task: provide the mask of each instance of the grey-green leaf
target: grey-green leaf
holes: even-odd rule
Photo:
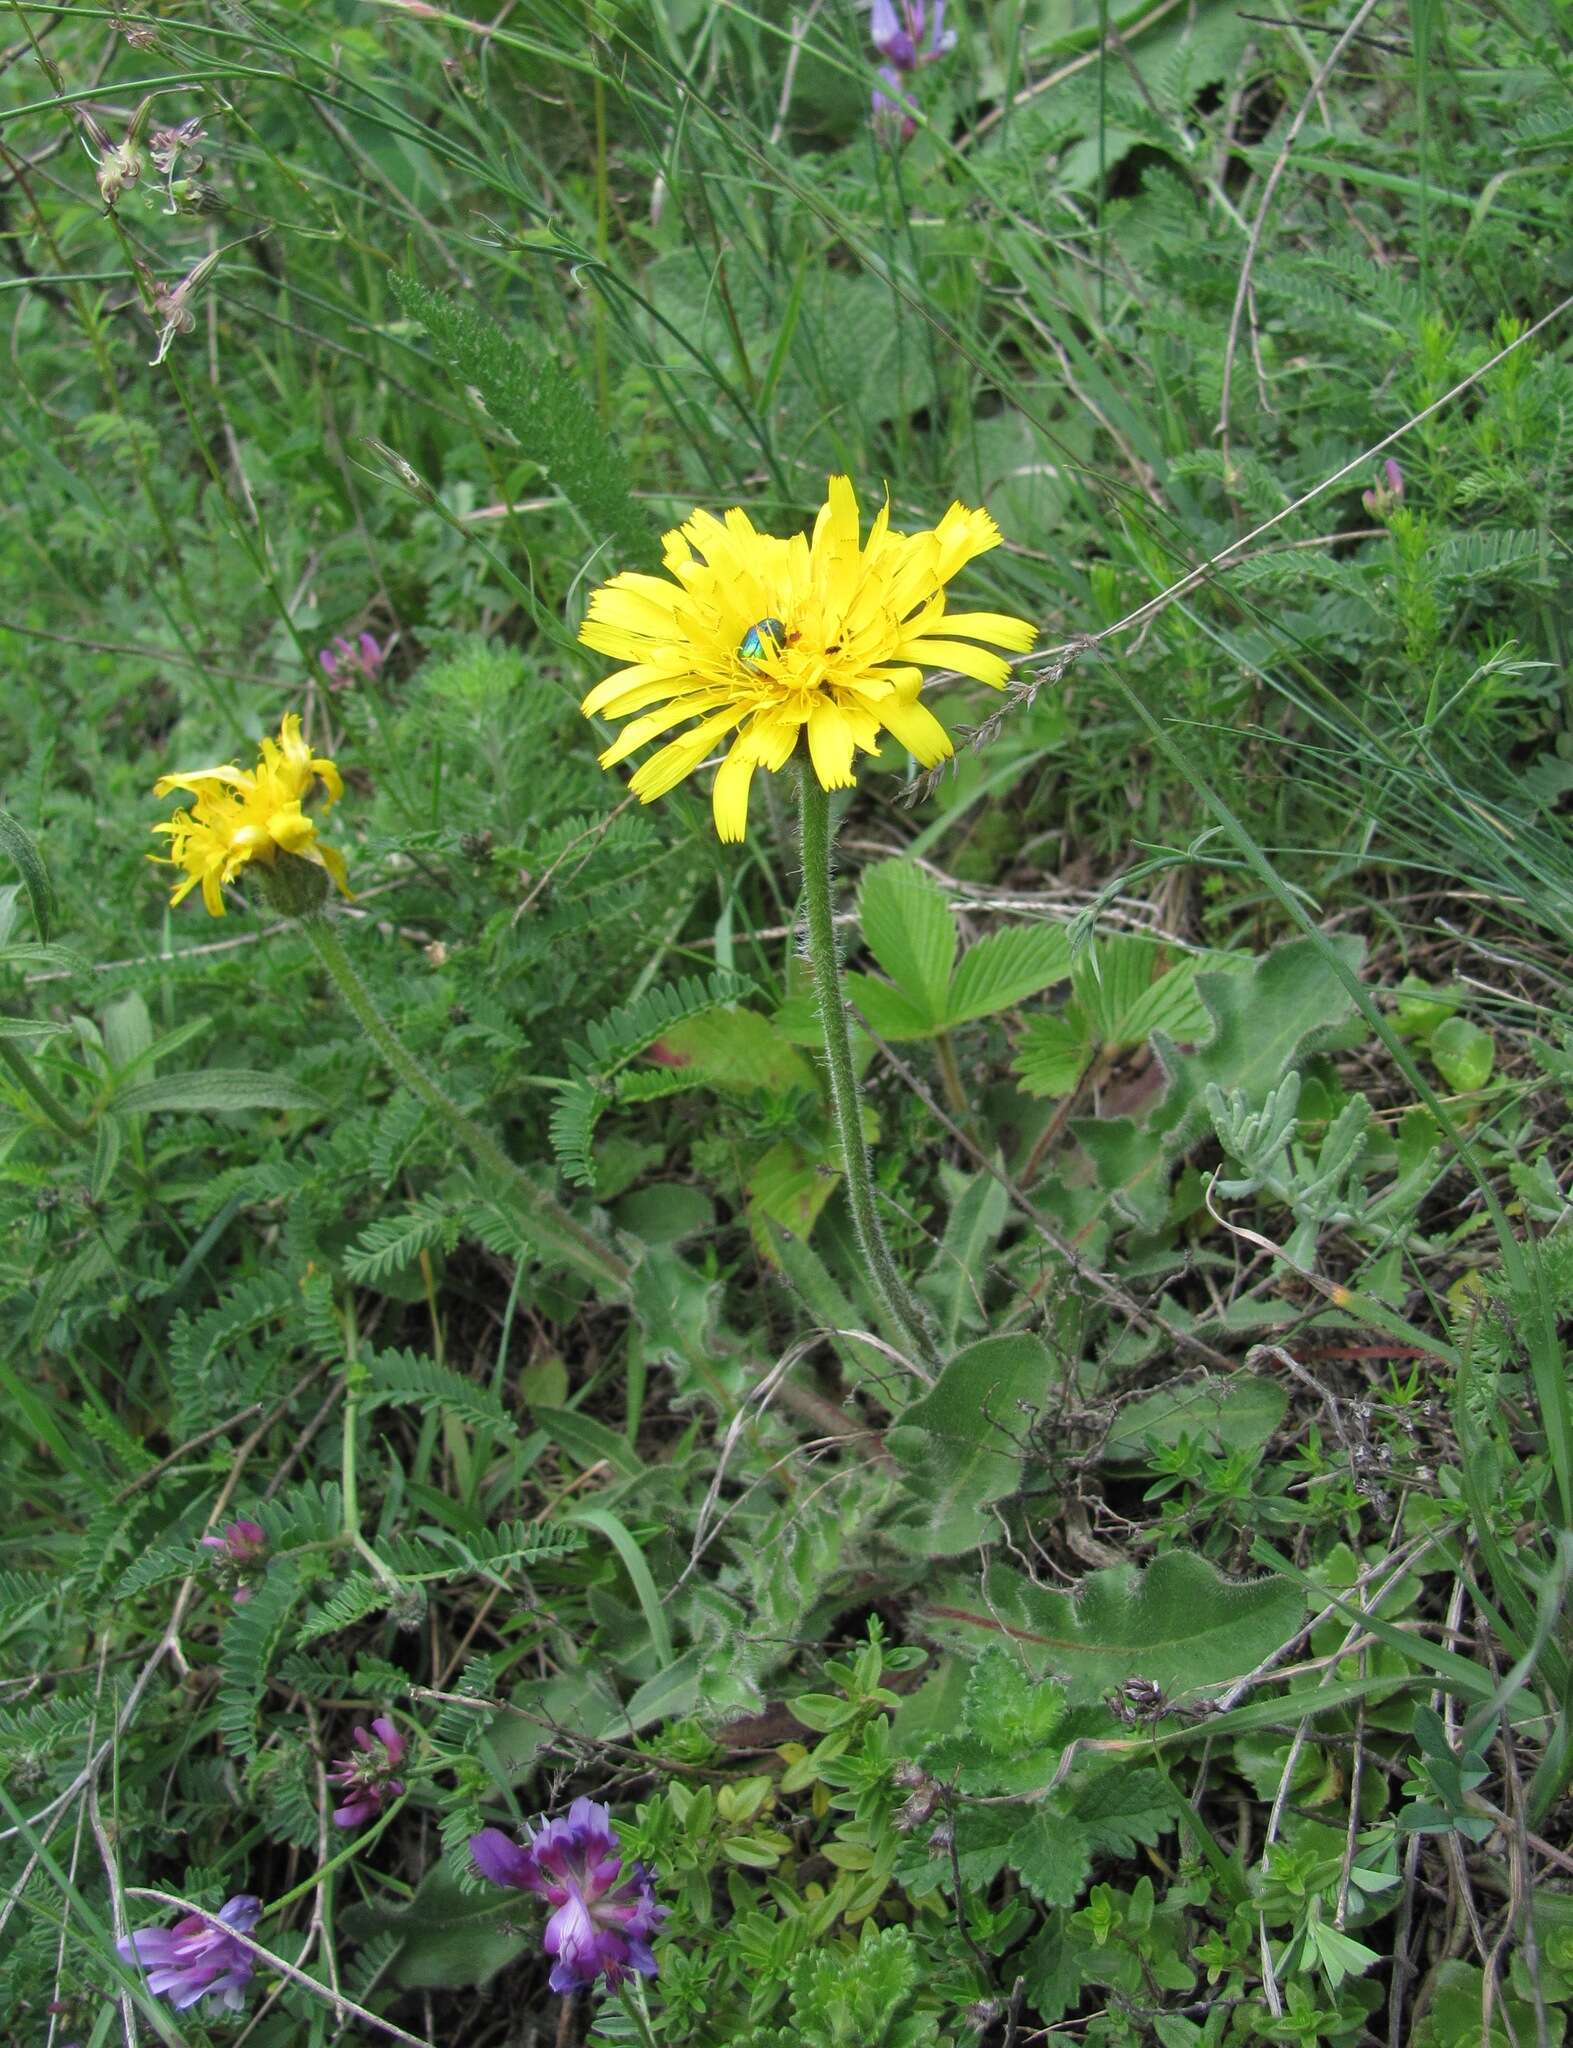
[[[1060,1369],[1039,1338],[1020,1334],[985,1338],[967,1347],[947,1364],[932,1389],[904,1412],[900,1425],[887,1432],[887,1447],[911,1475],[911,1493],[916,1504],[909,1520],[891,1531],[904,1548],[918,1555],[955,1555],[998,1533],[985,1508],[1021,1487],[1027,1458],[1024,1439],[1035,1417],[1048,1405]]]
[[[326,1111],[330,1105],[314,1090],[285,1076],[244,1070],[209,1069],[160,1077],[130,1084],[114,1093],[109,1106],[115,1113],[125,1115],[163,1112],[193,1114],[225,1113],[260,1109]]]
[[[1173,1697],[1225,1682],[1254,1668],[1293,1637],[1305,1617],[1304,1595],[1279,1577],[1234,1582],[1193,1551],[1173,1551],[1159,1557],[1145,1570],[1125,1564],[1090,1574],[1074,1595],[1035,1585],[1018,1572],[998,1566],[991,1570],[981,1594],[975,1578],[952,1581],[924,1610],[931,1633],[970,1655],[986,1643],[1010,1642],[1039,1671],[1060,1677],[1075,1704],[1089,1703],[1132,1677],[1154,1681]]]
[[[21,877],[41,940],[49,943],[57,921],[57,905],[52,880],[37,844],[18,820],[0,809],[0,850],[16,867]]]

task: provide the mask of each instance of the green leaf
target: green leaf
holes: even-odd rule
[[[895,1042],[932,1037],[939,1028],[926,1011],[898,989],[869,975],[849,971],[843,978],[844,986],[869,1030],[882,1039]]]
[[[1119,1217],[1149,1233],[1161,1230],[1169,1212],[1169,1179],[1171,1163],[1159,1132],[1123,1116],[1072,1120],[1071,1130],[1094,1166],[1100,1191]]]
[[[708,1010],[669,1029],[662,1036],[660,1049],[694,1081],[723,1091],[764,1091],[777,1096],[814,1089],[814,1073],[807,1059],[780,1032],[771,1020],[753,1009],[734,1007]]]
[[[532,1420],[550,1432],[560,1447],[585,1468],[605,1462],[623,1478],[641,1478],[645,1467],[621,1436],[594,1418],[570,1409],[538,1406],[532,1410]]]
[[[1204,1095],[1209,1084],[1241,1093],[1257,1108],[1293,1064],[1315,1049],[1354,1010],[1351,996],[1322,952],[1323,943],[1300,938],[1278,946],[1248,972],[1208,972],[1197,976],[1197,989],[1216,1025],[1206,1045],[1188,1057],[1162,1032],[1153,1033],[1154,1044],[1174,1081],[1152,1124],[1163,1132],[1169,1152],[1180,1150],[1208,1127]],[[1358,967],[1363,949],[1360,940],[1345,936],[1330,942],[1352,969]]]
[[[1030,996],[1068,977],[1070,970],[1070,942],[1063,926],[1042,924],[1013,927],[987,935],[967,950],[954,973],[945,1002],[944,1017],[946,1029],[1012,1008]]]
[[[273,1559],[248,1602],[238,1606],[225,1622],[220,1659],[221,1679],[218,1720],[227,1746],[234,1755],[248,1758],[255,1754],[258,1743],[257,1719],[271,1664],[293,1609],[303,1593],[298,1568],[292,1561]]]
[[[117,1114],[126,1115],[165,1112],[192,1114],[228,1113],[260,1109],[326,1112],[330,1106],[318,1092],[285,1076],[242,1070],[210,1069],[135,1082],[114,1092],[107,1107]]]
[[[1122,1408],[1104,1441],[1102,1456],[1111,1463],[1136,1460],[1155,1445],[1175,1446],[1184,1435],[1201,1439],[1217,1450],[1253,1448],[1268,1441],[1282,1422],[1288,1406],[1288,1392],[1282,1384],[1261,1375],[1236,1374],[1225,1378],[1209,1379],[1168,1388]]]
[[[16,818],[0,809],[0,852],[10,859],[19,872],[40,938],[46,944],[50,941],[57,919],[57,905],[53,884],[46,865],[33,838]]]
[[[1119,1765],[1073,1779],[1070,1803],[1077,1817],[1086,1825],[1096,1853],[1132,1858],[1138,1846],[1151,1846],[1173,1826],[1178,1802],[1171,1781],[1159,1770]]]
[[[1091,1872],[1091,1844],[1086,1830],[1077,1820],[1041,1807],[1010,1837],[1006,1857],[1029,1891],[1045,1906],[1073,1908]]]
[[[521,1916],[516,1895],[488,1886],[466,1891],[446,1866],[439,1862],[429,1871],[412,1899],[402,1906],[354,1905],[343,1916],[344,1927],[359,1940],[368,1941],[391,1931],[400,1944],[392,1975],[405,1990],[481,1986],[538,1939],[538,1931]]]
[[[372,1389],[365,1401],[365,1411],[381,1405],[415,1406],[428,1415],[451,1416],[470,1427],[491,1432],[507,1438],[515,1435],[515,1423],[490,1390],[430,1358],[402,1348],[375,1352],[368,1362]]]
[[[938,886],[913,864],[892,859],[866,869],[858,897],[864,941],[880,967],[932,1031],[942,1028],[958,938],[955,921]]]
[[[1012,1067],[1026,1093],[1037,1098],[1062,1098],[1072,1093],[1098,1050],[1080,1006],[1072,1003],[1060,1011],[1028,1019],[1017,1042]]]
[[[647,1623],[659,1671],[670,1667],[675,1661],[674,1645],[654,1577],[639,1545],[625,1524],[608,1510],[598,1507],[581,1507],[569,1516],[571,1522],[595,1529],[607,1538],[624,1564]]]
[[[9,1040],[29,1040],[59,1035],[68,1028],[52,1022],[40,1021],[29,1018],[0,1015],[0,1037]]]
[[[1092,1573],[1074,1595],[1035,1585],[1013,1570],[994,1566],[981,1593],[975,1579],[955,1580],[923,1609],[936,1636],[969,1654],[1006,1637],[1035,1669],[1061,1677],[1074,1703],[1090,1702],[1133,1677],[1147,1678],[1176,1696],[1244,1674],[1292,1638],[1305,1617],[1304,1595],[1278,1578],[1233,1582],[1193,1551],[1164,1553],[1144,1570],[1127,1564]]]
[[[991,1646],[983,1652],[968,1675],[962,1713],[964,1731],[994,1757],[1012,1759],[1023,1749],[1040,1748],[1050,1743],[1064,1717],[1067,1702],[1062,1688],[1052,1681],[1036,1680],[1001,1646]]]
[[[1206,963],[1193,954],[1168,967],[1164,948],[1135,934],[1101,940],[1076,964],[1075,991],[1099,1042],[1109,1050],[1122,1050],[1144,1043],[1156,1029],[1180,1039],[1191,1040],[1205,1033],[1210,1016],[1197,987],[1198,970]],[[1220,956],[1221,971],[1248,971],[1250,959]]]
[[[985,1338],[964,1349],[945,1367],[933,1388],[903,1412],[900,1424],[887,1433],[887,1448],[910,1472],[913,1504],[908,1521],[891,1531],[904,1547],[920,1555],[954,1555],[998,1533],[983,1511],[988,1504],[1020,1489],[1026,1460],[1024,1438],[1035,1417],[1047,1407],[1061,1370],[1040,1339],[1023,1334]]]
[[[938,1312],[942,1350],[954,1348],[961,1328],[976,1329],[987,1324],[982,1302],[986,1268],[1009,1212],[1005,1185],[991,1173],[981,1172],[965,1178],[948,1168],[941,1169],[953,1198],[943,1240],[920,1289]]]
[[[1462,1093],[1478,1090],[1489,1080],[1495,1061],[1495,1044],[1490,1034],[1463,1017],[1453,1015],[1439,1024],[1432,1035],[1429,1050],[1439,1073],[1450,1089]]]

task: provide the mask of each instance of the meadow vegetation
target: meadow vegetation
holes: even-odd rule
[[[948,8],[832,0],[161,0],[121,9],[9,0],[0,69],[0,1391],[0,2034],[16,2044],[676,2048],[1544,2047],[1565,2040],[1573,1994],[1573,1411],[1562,1334],[1573,1312],[1571,608],[1573,16],[1568,0],[953,0]],[[808,533],[845,476],[1000,657],[952,649],[827,798],[806,745],[753,775],[745,837],[717,835],[709,744],[658,799],[588,695],[624,656],[578,638],[612,577],[669,575],[695,511]],[[807,656],[809,626],[760,601],[726,628],[737,689],[763,690]],[[953,504],[993,515],[1002,542],[940,565]],[[707,537],[696,567],[724,611],[743,572]]]

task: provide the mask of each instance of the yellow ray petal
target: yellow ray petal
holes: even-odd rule
[[[854,742],[852,723],[838,704],[828,697],[820,697],[812,706],[807,723],[810,754],[816,775],[822,787],[828,790],[853,786],[855,779],[852,769]]]
[[[741,843],[746,835],[749,787],[757,764],[742,739],[735,743],[716,774],[712,795],[713,815],[718,837],[724,843]]]
[[[673,670],[661,663],[645,662],[622,668],[605,678],[582,699],[580,710],[587,716],[596,716],[625,696],[634,696],[647,686],[654,685],[661,690],[680,687],[682,672]],[[614,710],[613,716],[626,715]]]
[[[1010,664],[1002,657],[961,642],[924,638],[902,648],[901,652],[932,667],[944,667],[972,677],[995,688],[1002,687],[1010,674]]]
[[[353,900],[353,893],[348,885],[346,864],[342,853],[337,849],[319,841],[315,850],[318,857],[342,895],[349,900]]]
[[[953,742],[944,727],[913,694],[881,707],[881,719],[884,726],[903,747],[926,769],[953,754]]]
[[[603,769],[613,766],[639,747],[682,721],[728,701],[726,693],[710,692],[703,697],[670,703],[633,721],[598,758]],[[743,714],[740,706],[735,712],[733,722]]]
[[[736,725],[742,714],[737,708],[729,708],[710,719],[693,731],[670,743],[641,766],[630,780],[629,789],[644,804],[668,792],[697,768],[716,740]]]
[[[1021,652],[1028,650],[1037,638],[1037,628],[1032,622],[1015,616],[987,612],[957,613],[937,612],[931,622],[903,628],[903,637],[909,651],[913,651],[913,641],[934,630]]]

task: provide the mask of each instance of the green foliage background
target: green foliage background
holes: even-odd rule
[[[876,129],[867,10],[690,0],[546,0],[487,12],[369,0],[89,9],[14,0],[0,66],[0,653],[0,1478],[0,2032],[20,2043],[416,2041],[916,2045],[1561,2042],[1573,1983],[1572,1764],[1573,1421],[1560,1333],[1573,1303],[1565,1186],[1573,1064],[1569,678],[1573,17],[1566,0],[1475,6],[955,0],[956,45],[911,75],[912,136]],[[589,591],[700,504],[795,532],[837,470],[912,531],[957,499],[990,507],[1007,541],[967,573],[966,599],[1041,625],[1004,698],[952,677],[934,693],[959,757],[920,783],[891,744],[838,817],[848,988],[885,1226],[940,1335],[942,1369],[916,1370],[859,1268],[802,959],[791,778],[764,778],[744,848],[717,845],[702,785],[639,809],[576,706],[600,670],[574,639]],[[245,754],[292,709],[347,776],[335,824],[357,891],[337,930],[415,1060],[605,1247],[600,1279],[542,1256],[530,1216],[367,1043],[302,938],[250,897],[211,923],[146,864],[158,774]],[[534,1905],[480,1886],[465,1841],[584,1795],[607,1799],[671,1909],[647,2012],[547,1992]],[[268,1902],[247,2014],[174,2013],[114,1960],[114,1935],[242,1891]],[[382,1711],[409,1735],[408,1794],[365,1831],[335,1830],[323,1768]],[[246,1602],[197,1539],[242,1514],[266,1532]],[[374,673],[318,658],[370,632]]]

